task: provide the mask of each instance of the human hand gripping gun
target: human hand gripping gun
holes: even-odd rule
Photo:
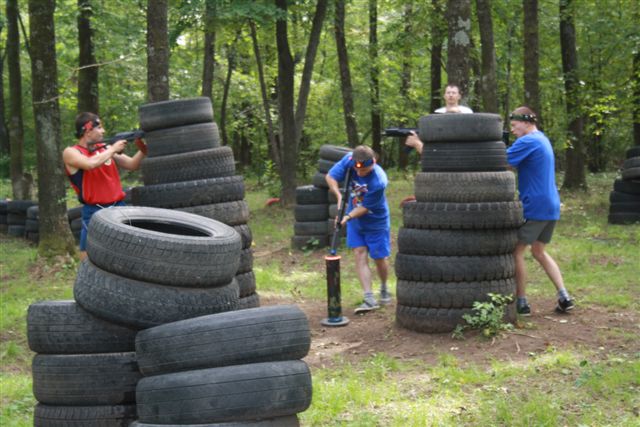
[[[391,128],[385,128],[381,136],[386,137],[393,137],[402,138],[403,142],[406,137],[408,137],[413,131],[416,135],[420,135],[417,128],[407,128],[393,127]],[[404,150],[409,153],[413,148],[405,145]]]
[[[145,131],[137,129],[139,130],[126,131],[118,133],[111,137],[103,139],[102,141],[97,141],[90,143],[92,144],[101,143],[106,145],[110,145],[116,142],[121,140],[125,140],[128,142],[135,142],[136,145],[141,152],[146,155],[147,153],[147,149],[146,145],[142,140],[145,136]]]

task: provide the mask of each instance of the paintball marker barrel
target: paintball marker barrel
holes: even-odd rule
[[[405,137],[409,136],[412,132],[416,132],[414,133],[418,134],[418,129],[416,128],[405,128],[394,127],[390,128],[387,128],[383,130],[382,136],[387,137]]]
[[[143,130],[134,130],[132,131],[120,132],[113,136],[105,139],[99,142],[109,145],[114,143],[120,140],[125,140],[128,142],[134,141],[139,138],[144,138],[145,134]]]

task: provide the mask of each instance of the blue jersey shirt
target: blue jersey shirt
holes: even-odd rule
[[[388,204],[386,199],[385,190],[388,184],[388,179],[386,174],[380,166],[375,164],[371,172],[366,176],[362,177],[358,176],[353,166],[352,153],[346,155],[329,170],[328,174],[334,179],[339,182],[345,180],[347,172],[352,174],[350,197],[346,212],[351,212],[355,207],[362,206],[370,210],[367,214],[349,221],[350,225],[358,229],[362,232],[386,230],[390,229],[390,216]]]
[[[510,165],[518,169],[518,182],[519,196],[523,206],[525,219],[538,220],[558,220],[560,216],[560,199],[555,180],[555,162],[552,147],[548,138],[541,131],[537,130],[519,138],[507,150],[507,158]]]

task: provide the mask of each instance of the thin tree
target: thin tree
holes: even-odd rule
[[[228,145],[228,137],[226,129],[227,104],[231,86],[231,78],[236,67],[237,43],[241,35],[241,27],[237,27],[236,36],[232,42],[227,44],[226,48],[227,70],[223,86],[223,91],[221,104],[219,126],[220,124],[220,131],[223,145]]]
[[[169,99],[169,51],[168,28],[168,0],[147,0],[147,97],[149,102],[156,102]]]
[[[55,2],[38,0],[28,0],[31,56],[32,99],[35,123],[35,134],[37,150],[38,189],[39,215],[39,242],[38,251],[41,256],[49,257],[76,253],[75,245],[69,226],[66,211],[66,201],[65,176],[60,156],[61,138],[60,117],[54,20]]]
[[[447,31],[446,26],[444,7],[443,0],[432,0],[431,31],[430,91],[431,92],[430,101],[430,112],[434,111],[440,107],[442,102],[442,69],[443,65],[442,54],[443,45]]]
[[[78,112],[83,112],[87,111],[99,114],[99,85],[98,81],[99,71],[95,55],[93,41],[93,32],[91,21],[93,11],[91,0],[78,0],[78,7],[79,11],[77,19],[78,30],[79,52],[78,93],[77,108]]]
[[[9,79],[9,130],[10,152],[10,169],[13,197],[19,200],[31,199],[32,180],[30,175],[24,173],[24,131],[22,105],[22,83],[20,61],[20,37],[18,23],[19,10],[17,0],[7,0],[6,8],[8,32],[7,37],[7,52]]]
[[[216,10],[216,0],[206,0],[205,6],[204,27],[204,49],[203,66],[202,89],[202,96],[208,97],[213,100],[213,86],[215,62],[215,50],[216,32],[215,28]]]
[[[459,86],[463,96],[467,96],[470,87],[471,45],[471,7],[470,0],[448,0],[447,6],[446,17],[448,25],[448,48],[447,69],[448,81]]]
[[[586,188],[585,161],[583,138],[583,117],[580,106],[579,93],[580,84],[578,73],[578,62],[572,0],[560,0],[559,4],[560,24],[560,36],[566,103],[566,112],[569,122],[567,134],[566,161],[566,170],[564,178],[563,187],[569,189]]]
[[[633,103],[632,101],[633,109],[633,137],[635,145],[640,146],[640,48],[633,53],[633,71],[632,80],[634,89],[633,90]]]
[[[372,147],[374,151],[382,156],[381,143],[381,136],[382,128],[380,106],[379,66],[378,59],[377,13],[377,0],[369,0],[369,55],[370,91]],[[380,160],[384,163],[384,157]]]
[[[523,0],[523,36],[524,68],[523,72],[524,82],[524,100],[525,104],[534,110],[538,116],[538,123],[542,128],[542,116],[539,85],[539,35],[538,12],[538,0]]]
[[[497,65],[493,31],[493,26],[491,12],[491,0],[476,0],[476,8],[480,32],[481,46],[481,65],[480,88],[483,110],[486,112],[498,113],[499,109],[498,104],[497,77]]]
[[[405,104],[406,111],[413,111],[413,104],[410,96],[410,92],[412,84],[412,64],[411,60],[413,43],[407,41],[401,44],[402,54],[402,65],[400,89],[400,95]],[[409,1],[404,5],[402,13],[402,20],[404,24],[404,35],[413,35],[413,2]],[[398,156],[398,165],[401,170],[405,170],[408,166],[409,160],[408,152],[405,148],[404,143],[397,144]],[[403,119],[400,123],[401,126],[407,126],[407,120]]]
[[[10,148],[9,136],[6,124],[5,111],[4,79],[0,79],[0,155],[9,156]],[[6,49],[3,49],[0,45],[0,75],[3,75],[5,58],[6,58]],[[0,36],[4,28],[4,21],[0,21]]]
[[[353,94],[345,33],[344,29],[345,25],[345,0],[335,0],[334,4],[335,8],[334,31],[336,44],[343,105],[343,112],[349,147],[356,147],[360,142],[357,130],[357,126],[353,101]]]

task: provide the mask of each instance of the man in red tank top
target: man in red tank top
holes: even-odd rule
[[[127,144],[127,140],[120,140],[108,146],[102,143],[104,132],[100,119],[95,113],[85,112],[77,115],[75,124],[78,141],[76,145],[68,147],[63,151],[63,159],[66,172],[82,206],[82,228],[80,242],[81,259],[86,257],[86,238],[88,225],[92,215],[99,210],[108,207],[122,205],[125,194],[122,188],[118,171],[118,167],[130,170],[137,170],[146,154],[146,147],[143,141],[135,140],[139,150],[132,158],[123,152]]]

